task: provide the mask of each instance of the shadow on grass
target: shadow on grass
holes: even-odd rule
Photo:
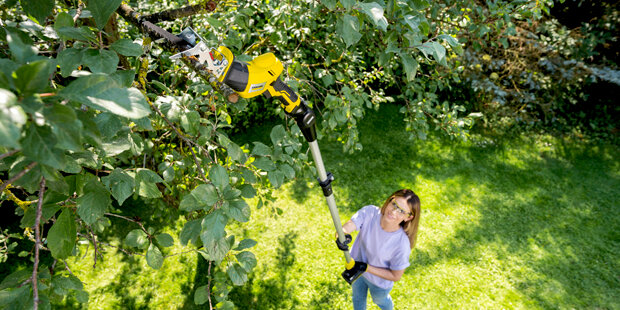
[[[297,285],[296,279],[292,278],[290,273],[295,263],[296,259],[294,252],[298,235],[296,232],[290,232],[278,238],[279,245],[275,259],[277,263],[268,266],[276,269],[264,267],[255,269],[249,277],[248,283],[243,286],[234,288],[229,295],[230,300],[234,302],[237,308],[242,309],[294,309],[299,307],[300,303],[296,296]]]

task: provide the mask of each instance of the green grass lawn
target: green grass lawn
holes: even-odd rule
[[[400,187],[413,189],[422,199],[422,213],[417,248],[410,254],[411,265],[391,292],[397,309],[537,309],[562,308],[620,309],[620,159],[617,147],[580,145],[545,136],[492,139],[474,135],[470,142],[455,142],[432,136],[426,141],[408,140],[396,106],[387,105],[377,113],[369,113],[360,126],[363,151],[344,155],[339,144],[320,141],[326,168],[335,175],[334,190],[342,222],[346,221],[356,210],[367,204],[380,205],[387,196]],[[241,309],[352,309],[350,286],[339,276],[344,267],[342,254],[335,246],[333,225],[322,192],[314,180],[299,179],[286,185],[275,193],[277,200],[272,206],[283,209],[283,215],[276,215],[270,206],[253,210],[251,221],[238,228],[239,232],[260,242],[253,249],[259,262],[247,285],[234,288],[229,298]],[[106,255],[93,271],[92,247],[83,259],[73,260],[70,265],[74,273],[80,274],[90,294],[90,309],[128,308],[193,309],[193,289],[204,282],[205,262],[192,253],[167,258],[162,269],[153,272],[142,257],[128,257],[124,254]],[[261,132],[269,133],[270,125],[242,139],[268,141],[268,135],[258,136]],[[176,239],[182,223],[177,223],[168,230]],[[128,231],[135,228],[114,220],[112,225]],[[176,246],[167,253],[185,251],[176,241]]]

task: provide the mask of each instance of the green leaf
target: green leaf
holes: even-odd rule
[[[256,159],[252,164],[257,168],[266,171],[272,171],[276,169],[276,166],[273,161],[268,158],[264,157],[263,157]]]
[[[146,248],[149,243],[149,240],[147,234],[141,229],[134,229],[128,233],[125,239],[125,243],[129,246],[138,248],[142,249]]]
[[[368,16],[373,22],[377,27],[386,32],[388,24],[387,20],[384,16],[384,8],[379,5],[377,2],[365,3],[361,2],[357,4],[360,6],[362,12]]]
[[[163,196],[161,192],[155,184],[163,182],[163,179],[153,171],[148,169],[140,168],[137,172],[135,179],[136,185],[136,189],[139,195],[143,197],[150,198],[159,198]]]
[[[51,123],[53,132],[58,140],[56,147],[62,149],[74,151],[82,151],[82,123],[78,120],[74,109],[66,105],[58,104],[54,104],[50,107],[46,107],[43,112],[47,120]]]
[[[412,0],[411,3],[414,10],[418,10],[418,11],[422,10],[426,8],[430,5],[427,0]]]
[[[445,34],[441,34],[443,35],[439,35],[438,38],[441,39],[445,40],[451,47],[455,47],[460,45],[455,37]]]
[[[182,112],[180,116],[181,125],[186,132],[191,135],[197,135],[200,124],[200,114],[196,111],[189,111],[185,110],[187,111]]]
[[[347,14],[345,14],[339,22],[341,26],[337,28],[337,32],[344,41],[347,48],[355,44],[360,40],[362,36],[359,31],[360,27],[358,18]]]
[[[84,195],[77,199],[77,206],[78,204],[77,213],[83,219],[86,224],[91,225],[96,221],[103,216],[111,202],[110,195],[108,191],[103,184],[102,184],[96,179],[91,179],[84,187]]]
[[[286,131],[283,125],[278,125],[273,127],[271,132],[270,135],[271,140],[274,146],[279,144],[283,141],[286,136]]]
[[[59,150],[54,148],[57,141],[49,126],[37,126],[33,123],[29,123],[25,131],[26,133],[20,142],[23,154],[33,161],[36,161],[50,166],[57,169],[62,170],[65,166],[64,154]]]
[[[50,64],[50,60],[46,59],[42,59],[22,66],[15,71],[15,86],[22,96],[22,97],[26,97],[34,93],[39,93],[44,91],[49,84],[49,77],[55,68]]]
[[[56,31],[60,38],[66,41],[69,40],[75,40],[89,42],[97,42],[97,38],[91,29],[85,26],[82,26],[78,28],[70,27],[63,27],[56,29]]]
[[[92,74],[90,75],[81,77],[72,82],[58,93],[62,98],[78,102],[99,110],[111,112],[111,113],[132,119],[140,119],[150,114],[150,108],[143,95],[137,88],[122,88],[116,80],[111,78],[105,74]]]
[[[0,284],[0,291],[4,290],[10,287],[17,286],[19,285],[30,277],[32,276],[32,268],[28,269],[22,269],[15,271],[4,278]]]
[[[109,74],[115,72],[117,68],[119,60],[118,55],[114,52],[109,50],[89,49],[84,52],[83,56],[83,60],[84,64],[90,68],[93,73],[107,73]]]
[[[356,2],[356,0],[340,0],[340,2],[347,11],[351,10]]]
[[[253,268],[257,266],[257,260],[255,256],[252,252],[244,251],[236,255],[237,259],[239,263],[247,273],[251,272]]]
[[[174,245],[174,239],[169,234],[165,233],[162,233],[155,236],[155,237],[158,243],[163,247],[170,247]]]
[[[147,181],[145,182],[159,183],[163,182],[163,180],[158,174],[153,171],[149,169],[144,168],[140,168],[138,169],[137,170],[137,176],[142,180]]]
[[[433,56],[437,62],[438,62],[443,65],[447,65],[446,62],[445,58],[446,50],[444,46],[437,42],[433,42],[431,43],[433,50]]]
[[[224,301],[218,302],[215,306],[215,308],[219,310],[234,310],[235,308],[235,306],[233,302],[229,300],[222,300]]]
[[[23,305],[19,306],[15,306],[16,301],[20,301],[27,300],[30,296],[30,285],[28,284],[17,288],[13,288],[0,291],[0,304],[7,307],[4,309],[28,309]]]
[[[99,130],[104,137],[114,137],[118,131],[122,129],[123,125],[119,117],[111,113],[105,112],[96,115],[94,120]]]
[[[228,201],[233,200],[237,198],[241,195],[241,191],[235,188],[233,188],[229,186],[227,186],[224,190],[222,195],[224,199]]]
[[[284,173],[278,170],[274,170],[276,171],[269,171],[268,174],[268,178],[273,187],[277,189],[282,186],[282,185],[284,181]]]
[[[67,295],[70,290],[78,290],[78,291],[83,289],[83,285],[81,281],[76,277],[72,275],[66,276],[59,275],[55,275],[52,279],[51,284],[54,293],[58,295]]]
[[[205,209],[214,205],[219,200],[219,196],[215,187],[211,184],[200,184],[193,190],[187,195],[183,198],[179,206],[180,210],[189,212],[196,210]]]
[[[249,220],[250,216],[251,210],[248,204],[243,200],[233,200],[229,202],[229,204],[228,215],[232,218],[240,222],[246,222]]]
[[[24,43],[21,39],[18,34],[12,32],[7,30],[7,40],[9,47],[10,51],[17,63],[24,64],[31,58],[37,55],[38,51],[36,48],[29,44]]]
[[[45,21],[46,17],[50,15],[52,12],[55,4],[55,0],[19,0],[23,10],[27,13],[29,17],[41,25],[45,25]]]
[[[60,12],[56,17],[56,18],[54,22],[54,26],[53,26],[55,30],[65,27],[73,27],[74,25],[73,17],[68,13],[66,12]]]
[[[76,300],[81,303],[87,303],[89,299],[89,293],[85,291],[81,290],[80,290],[75,293]]]
[[[49,231],[47,237],[47,244],[53,257],[57,259],[65,259],[71,255],[75,243],[77,231],[76,230],[76,222],[73,213],[69,208],[65,208]]]
[[[422,52],[428,60],[429,58],[430,60],[429,56],[434,54],[435,52],[435,50],[432,44],[432,42],[425,42],[425,43],[419,46],[416,46],[416,48]]]
[[[411,54],[405,52],[401,52],[400,55],[403,65],[404,70],[407,76],[407,80],[412,82],[415,78],[417,72],[418,66],[419,66],[417,61],[413,58]]]
[[[287,179],[291,179],[291,180],[295,178],[295,171],[291,166],[287,164],[282,164],[279,169],[284,175]]]
[[[63,50],[59,53],[57,58],[58,64],[60,68],[60,72],[63,77],[67,77],[83,63],[82,61],[85,50],[74,48],[68,48]]]
[[[209,25],[213,26],[215,28],[220,28],[224,26],[224,25],[219,19],[211,17],[206,17],[206,19]]]
[[[6,58],[0,58],[0,88],[11,89],[15,89],[13,77],[12,78],[13,72],[20,66],[15,62]]]
[[[255,175],[251,170],[244,167],[241,168],[242,176],[246,183],[253,184],[257,182],[257,179]]]
[[[121,87],[123,87],[127,88],[132,86],[135,78],[135,71],[133,70],[118,70],[109,76],[118,82]]]
[[[254,142],[254,147],[251,154],[254,155],[263,156],[267,156],[272,154],[272,149],[270,148],[266,145],[260,142]]]
[[[162,254],[160,250],[157,246],[152,243],[151,243],[147,251],[146,257],[147,263],[151,268],[155,269],[159,269],[163,265],[163,261],[164,259]]]
[[[133,42],[132,40],[124,38],[126,39],[121,39],[113,43],[110,48],[115,51],[121,55],[128,56],[139,56],[143,54],[143,50],[141,45]]]
[[[202,229],[200,237],[207,252],[213,260],[219,263],[225,256],[231,247],[225,237],[226,235],[225,229],[227,218],[222,210],[218,209],[205,216],[201,224]]]
[[[207,302],[209,297],[207,285],[204,285],[197,288],[196,289],[194,296],[194,303],[197,305],[201,305]]]
[[[18,140],[19,141],[22,126],[26,123],[27,116],[20,106],[17,105],[17,98],[13,93],[5,89],[0,89],[0,146],[3,146],[16,149],[20,148]]]
[[[237,161],[241,161],[245,162],[245,158],[243,157],[244,153],[242,149],[236,144],[229,139],[229,138],[222,134],[218,134],[218,139],[221,145],[225,147],[227,150],[229,156],[232,160]]]
[[[201,229],[201,219],[197,219],[186,222],[179,236],[180,241],[183,246],[186,246],[188,243],[190,241],[195,244],[197,239],[200,235]]]
[[[99,30],[103,29],[111,15],[115,12],[122,2],[122,0],[88,0],[86,8],[90,11],[92,15]]]
[[[243,267],[236,263],[232,266],[231,266],[227,269],[227,273],[234,285],[238,286],[242,285],[246,283],[248,279],[247,274]]]
[[[248,199],[252,198],[256,196],[256,191],[254,187],[250,184],[242,184],[244,185],[239,186],[239,188],[241,192],[241,196]]]
[[[134,190],[134,178],[128,174],[122,169],[117,168],[109,175],[101,178],[103,184],[105,184],[111,191],[112,195],[117,201],[119,205],[122,205],[125,200],[133,194]]]
[[[321,0],[320,2],[330,10],[332,11],[336,9],[337,1],[338,0]]]
[[[243,239],[234,250],[241,251],[252,247],[256,245],[257,243],[255,240],[251,239]]]
[[[209,171],[209,178],[216,187],[221,191],[227,186],[229,185],[229,177],[227,172],[225,168],[221,166],[217,165],[213,165]]]

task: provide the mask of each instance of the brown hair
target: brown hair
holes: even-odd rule
[[[391,200],[397,197],[401,197],[405,198],[411,210],[413,218],[411,220],[407,220],[400,223],[400,226],[403,228],[409,239],[411,249],[414,249],[417,237],[418,226],[421,213],[421,204],[420,199],[412,190],[406,189],[402,189],[395,192],[386,200],[381,209],[381,214],[385,214],[387,208]]]

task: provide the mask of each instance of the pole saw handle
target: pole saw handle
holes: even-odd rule
[[[278,77],[271,85],[267,87],[267,92],[264,94],[268,97],[274,97],[280,100],[282,108],[284,108],[286,112],[290,114],[298,107],[300,103],[300,99],[298,95],[285,83]]]

